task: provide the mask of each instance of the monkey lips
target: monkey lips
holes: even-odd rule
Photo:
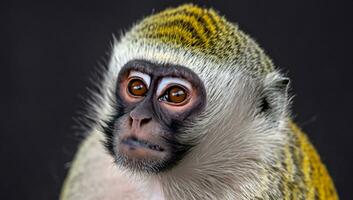
[[[148,140],[140,139],[134,136],[130,136],[121,140],[119,147],[120,152],[124,154],[129,158],[142,159],[146,159],[163,157],[165,153],[164,154],[165,149],[160,145],[149,141]]]

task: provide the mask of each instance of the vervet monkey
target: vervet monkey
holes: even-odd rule
[[[135,25],[113,45],[110,61],[100,86],[100,92],[95,95],[95,101],[89,114],[92,122],[86,138],[81,145],[64,184],[61,200],[119,200],[132,199],[199,200],[290,199],[299,200],[328,199],[333,200],[338,199],[332,180],[314,148],[300,129],[292,122],[289,109],[290,101],[288,90],[289,79],[283,76],[274,66],[271,60],[255,42],[235,25],[211,9],[206,9],[188,4],[146,17]]]

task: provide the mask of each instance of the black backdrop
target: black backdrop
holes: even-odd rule
[[[1,28],[2,40],[0,82],[1,94],[0,173],[0,199],[57,199],[63,179],[67,171],[65,164],[72,159],[79,140],[75,135],[73,116],[83,102],[79,95],[85,95],[85,88],[89,83],[89,77],[99,63],[105,59],[113,33],[117,34],[130,27],[132,23],[151,13],[169,6],[179,5],[181,1],[141,1],[131,0],[123,2],[116,1],[104,2],[85,1],[36,3],[32,1],[14,1],[8,2],[1,1]],[[317,148],[332,175],[342,199],[353,199],[351,191],[353,187],[352,180],[352,106],[352,1],[337,1],[325,2],[321,0],[313,1],[218,1],[199,1],[198,4],[214,7],[231,20],[239,23],[240,27],[256,39],[273,59],[276,65],[282,68],[292,78],[293,94],[295,94],[293,109],[296,120],[308,134]]]

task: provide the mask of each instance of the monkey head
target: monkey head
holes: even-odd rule
[[[221,162],[232,159],[232,163],[224,162],[224,173],[230,167],[238,166],[241,170],[251,162],[260,162],[270,160],[276,145],[280,143],[281,137],[277,130],[284,127],[281,120],[286,118],[288,101],[287,94],[288,79],[284,78],[275,70],[271,61],[252,39],[239,30],[237,26],[227,21],[211,9],[204,9],[191,5],[185,5],[158,13],[146,18],[137,24],[118,41],[114,42],[111,58],[101,86],[100,104],[96,104],[98,121],[102,124],[106,147],[118,165],[138,172],[159,173],[178,169],[179,163],[184,162],[183,168],[195,168],[196,165],[206,167],[213,162]]]

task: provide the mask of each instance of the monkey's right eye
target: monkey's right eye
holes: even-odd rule
[[[141,79],[137,78],[133,78],[129,81],[128,86],[128,93],[132,96],[138,97],[145,96],[148,90],[146,85]]]

